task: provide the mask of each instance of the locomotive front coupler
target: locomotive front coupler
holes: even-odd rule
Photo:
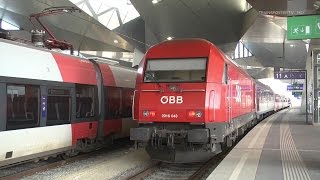
[[[183,139],[185,139],[187,135],[187,131],[186,130],[182,130],[178,131],[173,130],[161,129],[163,130],[154,129],[153,133],[152,131],[151,141],[151,145],[156,148],[160,148],[164,146],[167,147],[174,149],[175,147],[175,143],[181,143],[176,141],[183,141]]]

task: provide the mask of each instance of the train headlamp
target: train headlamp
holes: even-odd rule
[[[146,117],[155,117],[156,116],[156,112],[154,111],[144,110],[143,112],[143,116]]]
[[[188,117],[195,118],[201,118],[203,115],[202,111],[196,110],[198,111],[192,110],[188,112]]]

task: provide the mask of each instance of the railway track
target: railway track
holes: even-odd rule
[[[87,153],[68,158],[69,159],[63,159],[59,157],[51,158],[50,159],[46,161],[42,161],[42,160],[36,163],[34,162],[28,162],[14,166],[11,166],[6,168],[0,169],[0,179],[3,180],[13,180],[20,179],[24,177],[29,176],[52,169],[79,161],[91,158],[92,157],[96,156],[102,153],[111,153],[116,151],[127,150],[131,145],[127,140],[123,140],[109,146]]]
[[[146,169],[143,171],[133,176],[129,177],[128,178],[128,179],[133,180],[160,180],[164,179],[169,180],[183,179],[188,180],[195,180],[202,179],[208,176],[213,169],[218,165],[227,154],[228,153],[223,153],[221,154],[216,156],[204,163],[187,163],[179,164],[160,162],[155,162]]]
[[[243,135],[239,136],[239,137],[233,145],[233,146],[227,149],[223,152],[215,156],[206,162],[202,163],[191,163],[179,164],[159,162],[155,162],[148,167],[144,170],[134,175],[127,178],[129,180],[160,180],[164,179],[169,180],[177,179],[182,180],[193,180],[206,179],[210,174],[228,154],[236,145],[253,127],[249,127]]]

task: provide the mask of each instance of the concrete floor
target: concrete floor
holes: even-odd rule
[[[283,180],[316,180],[320,179],[320,127],[309,125],[305,123],[305,115],[299,114],[300,110],[296,108],[292,108],[283,110],[267,118],[260,123],[245,136],[211,174],[207,179],[228,180]]]

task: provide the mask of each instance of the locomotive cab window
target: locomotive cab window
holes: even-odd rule
[[[7,129],[10,130],[17,129],[30,128],[39,126],[39,101],[40,91],[38,86],[26,85],[8,85],[7,88]]]
[[[189,59],[153,59],[147,60],[146,69],[144,76],[144,82],[205,82],[206,78],[206,70],[207,58],[191,58]]]
[[[95,115],[95,88],[94,86],[84,85],[76,85],[76,117],[79,118],[83,118],[94,117]]]
[[[47,126],[54,125],[66,124],[70,122],[71,109],[71,105],[70,90],[64,89],[48,89],[47,108]]]

